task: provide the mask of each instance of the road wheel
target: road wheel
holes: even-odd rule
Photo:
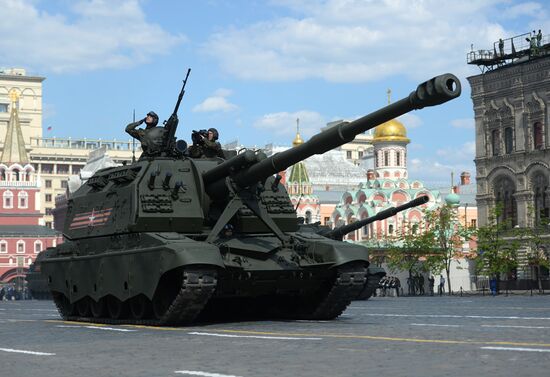
[[[150,317],[152,312],[152,304],[150,300],[146,296],[142,295],[138,295],[130,300],[129,304],[130,308],[130,312],[133,319],[145,319]]]
[[[91,299],[89,297],[85,297],[76,302],[76,310],[79,316],[84,317],[89,317],[91,313],[90,308],[90,303]]]
[[[126,303],[121,301],[117,298],[113,296],[109,296],[107,300],[107,310],[110,318],[115,319],[123,319],[127,317],[127,307]]]
[[[91,310],[91,314],[92,314],[94,318],[101,318],[105,317],[107,312],[106,309],[106,303],[104,298],[100,298],[99,301],[91,300],[90,308]]]

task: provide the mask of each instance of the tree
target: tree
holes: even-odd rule
[[[414,276],[425,270],[422,260],[425,259],[426,251],[423,239],[424,235],[409,231],[404,227],[398,231],[398,235],[392,239],[393,242],[389,245],[387,259],[389,269],[393,271],[397,271],[401,270],[408,271],[408,280],[407,284],[409,288],[409,294],[413,293]]]
[[[477,271],[485,273],[499,282],[501,274],[506,274],[508,282],[513,270],[517,268],[518,264],[518,250],[520,246],[520,238],[518,232],[511,227],[511,219],[507,219],[503,218],[503,208],[501,204],[497,204],[490,212],[487,225],[477,228],[477,249],[473,257],[476,263],[476,267]]]
[[[424,247],[431,251],[427,256],[427,263],[430,267],[432,271],[437,271],[446,270],[447,289],[449,294],[453,291],[450,278],[452,261],[462,256],[460,252],[463,242],[472,238],[473,231],[467,227],[463,226],[457,218],[456,207],[446,204],[439,208],[431,211],[425,211],[425,220],[427,224],[427,229],[424,239]]]
[[[445,269],[448,293],[452,293],[452,285],[450,277],[451,271],[451,262],[458,256],[463,242],[470,239],[473,232],[461,224],[456,217],[456,211],[453,206],[446,204],[436,210],[425,210],[422,222],[413,228],[403,226],[397,238],[399,242],[390,247],[388,266],[392,269],[408,270],[410,280],[414,274],[421,272],[430,272],[438,274]],[[417,229],[420,224],[421,233],[412,230]]]
[[[550,269],[550,239],[549,235],[550,231],[550,220],[545,216],[540,216],[539,221],[534,224],[533,227],[527,227],[520,230],[521,232],[522,243],[527,247],[527,253],[526,255],[528,264],[535,273],[538,291],[542,293],[542,276],[541,272],[542,268]],[[529,218],[535,218],[535,210],[532,206],[528,208]]]

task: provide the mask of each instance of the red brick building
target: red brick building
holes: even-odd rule
[[[7,283],[14,282],[18,278],[22,279],[30,264],[35,260],[38,253],[48,247],[55,246],[61,239],[61,234],[43,225],[43,215],[40,211],[40,179],[30,162],[22,135],[18,113],[18,90],[13,88],[10,92],[10,118],[8,123],[5,137],[1,140],[3,148],[0,158],[0,283]]]

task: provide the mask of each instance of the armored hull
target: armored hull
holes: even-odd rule
[[[41,273],[41,262],[44,258],[44,254],[40,253],[37,257],[35,261],[31,264],[25,278],[27,282],[27,287],[32,297],[32,298],[42,300],[51,300],[52,298],[46,277]]]
[[[413,109],[441,103],[458,96],[461,86],[453,75],[443,75],[423,84],[407,98],[350,123],[324,131],[302,145],[268,158],[260,151],[246,151],[226,160],[219,158],[193,159],[171,148],[176,142],[167,137],[162,144],[155,144],[155,154],[145,156],[131,165],[109,168],[98,171],[72,195],[67,204],[63,244],[45,251],[42,270],[63,319],[103,322],[160,325],[179,325],[213,317],[220,319],[251,317],[258,318],[333,319],[340,315],[350,303],[379,281],[384,272],[369,266],[368,250],[362,246],[341,241],[334,232],[327,234],[317,226],[301,226],[278,172],[314,154],[320,154],[352,140],[354,136]],[[166,135],[174,135],[178,120],[174,113],[168,121]]]

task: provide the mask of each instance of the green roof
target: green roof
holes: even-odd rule
[[[288,180],[289,183],[298,183],[303,184],[305,183],[310,184],[309,176],[308,175],[305,164],[301,161],[296,164],[292,166],[291,170],[290,177]]]

